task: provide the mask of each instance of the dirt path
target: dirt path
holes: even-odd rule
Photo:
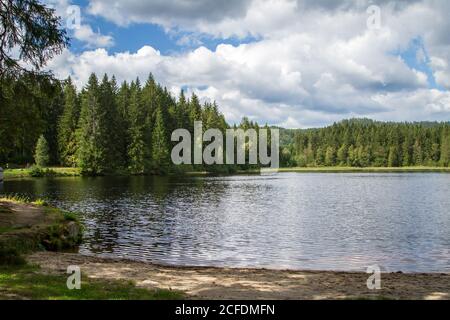
[[[368,275],[364,273],[326,272],[316,271],[286,271],[259,269],[241,269],[198,267],[170,267],[130,261],[89,257],[77,254],[41,252],[28,256],[29,262],[40,264],[44,272],[65,272],[69,265],[79,265],[84,276],[95,278],[116,279],[127,279],[134,280],[138,286],[150,288],[169,288],[186,292],[189,298],[198,299],[342,299],[365,298],[422,299],[450,299],[450,274],[382,274],[382,290],[367,290],[366,283]]]

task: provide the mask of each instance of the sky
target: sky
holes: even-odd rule
[[[115,75],[119,81],[130,81],[139,77],[143,83],[150,73],[176,97],[183,88],[189,96],[194,92],[204,101],[216,101],[229,123],[237,123],[245,116],[262,124],[277,125],[289,128],[304,128],[325,126],[341,120],[355,117],[386,121],[450,121],[450,1],[438,0],[243,0],[45,0],[61,17],[71,39],[71,46],[48,63],[48,68],[61,79],[71,76],[80,90],[85,85],[90,73]]]

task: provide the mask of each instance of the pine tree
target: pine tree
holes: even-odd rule
[[[201,121],[202,119],[202,109],[198,98],[195,93],[193,93],[189,104],[189,125],[192,129],[194,125],[194,121]]]
[[[118,109],[116,103],[117,85],[114,77],[109,81],[108,76],[105,74],[99,87],[99,103],[101,119],[102,137],[102,141],[100,142],[104,151],[106,160],[108,164],[108,171],[113,171],[124,164],[123,163],[120,153],[120,145],[116,142],[118,142],[123,133],[119,131],[119,118]]]
[[[446,167],[450,166],[450,130],[448,126],[443,130],[442,135],[441,141],[440,160],[440,165]]]
[[[157,109],[155,120],[155,125],[152,134],[152,160],[155,167],[156,168],[163,172],[167,171],[169,163],[169,157],[170,151],[169,151],[164,120],[162,112],[160,108]]]
[[[145,110],[139,79],[137,79],[136,82],[132,82],[130,86],[129,111],[129,131],[128,133],[130,141],[128,149],[128,161],[129,165],[128,167],[131,173],[136,174],[141,174],[146,172],[149,166],[148,164],[150,160],[150,147],[151,149],[150,141],[146,138],[150,130],[148,126],[147,117],[148,116]]]
[[[49,151],[49,147],[47,141],[43,135],[41,135],[38,140],[36,145],[35,152],[35,156],[34,156],[36,164],[41,167],[45,167],[49,164],[50,158]]]
[[[78,152],[78,163],[83,173],[92,175],[103,174],[110,172],[114,169],[114,164],[110,163],[111,159],[110,154],[110,147],[105,142],[110,140],[106,113],[108,111],[102,103],[102,96],[96,75],[91,73],[87,86],[82,94],[81,113],[79,123],[79,129],[77,130]]]
[[[64,111],[58,126],[58,141],[61,164],[69,166],[75,166],[77,162],[76,154],[77,150],[77,146],[76,131],[80,114],[80,107],[75,87],[72,82],[71,78],[69,77],[64,86]]]
[[[402,145],[402,165],[403,167],[407,167],[410,166],[411,162],[411,149],[410,145],[409,140],[405,140]]]
[[[128,153],[128,148],[130,144],[130,118],[129,114],[130,94],[130,88],[127,82],[125,80],[121,86],[117,93],[116,100],[118,120],[117,123],[117,129],[119,133],[117,144],[119,155],[119,160],[123,168],[128,168],[129,164]]]
[[[337,155],[337,159],[338,165],[343,166],[345,166],[347,162],[347,152],[348,150],[346,144],[343,144],[338,150]]]
[[[417,139],[413,146],[413,155],[414,165],[419,166],[423,164],[423,157],[422,148],[418,140]]]
[[[336,156],[334,147],[328,146],[326,150],[325,157],[325,165],[328,166],[334,166],[336,161]]]
[[[316,152],[315,161],[317,165],[321,166],[325,164],[325,154],[323,148],[320,146],[317,150]]]
[[[399,157],[398,150],[396,146],[392,146],[389,148],[388,163],[388,167],[395,167],[399,166]]]

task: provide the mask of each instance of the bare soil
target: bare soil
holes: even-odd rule
[[[6,201],[0,201],[0,227],[19,229],[22,228],[28,228],[42,223],[47,220],[44,211],[40,208],[36,206],[29,204],[25,204],[17,203]]]

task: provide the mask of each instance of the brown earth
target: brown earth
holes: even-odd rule
[[[44,212],[40,207],[34,206],[30,204],[24,204],[7,201],[0,201],[0,227],[14,229],[19,229],[32,227],[32,226],[44,223],[47,219]]]

